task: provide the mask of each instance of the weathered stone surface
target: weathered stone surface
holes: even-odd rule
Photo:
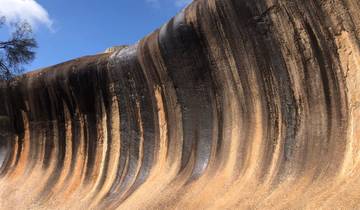
[[[0,118],[2,129],[8,134],[1,136],[1,150],[4,160],[0,172],[0,209],[251,209],[360,209],[360,163],[360,90],[360,2],[356,0],[196,0],[186,9],[159,29],[134,45],[109,53],[81,58],[21,76],[0,87]]]

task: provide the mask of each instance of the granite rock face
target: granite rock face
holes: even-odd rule
[[[0,83],[0,165],[0,209],[322,209],[360,209],[360,28],[360,0],[195,0],[192,4],[159,29],[132,46],[115,48],[107,53],[81,58],[20,76],[7,83]]]

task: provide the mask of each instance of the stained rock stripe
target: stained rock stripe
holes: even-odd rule
[[[360,123],[360,2],[356,0],[335,0],[331,1],[309,0],[196,0],[164,25],[132,46],[113,47],[102,54],[84,57],[19,76],[10,81],[0,81],[0,209],[355,209],[360,208]]]

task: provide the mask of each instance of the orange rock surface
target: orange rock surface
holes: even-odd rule
[[[132,46],[115,48],[103,54],[85,57],[23,75],[0,85],[0,209],[308,209],[360,209],[360,0],[195,0],[192,4],[163,26]]]

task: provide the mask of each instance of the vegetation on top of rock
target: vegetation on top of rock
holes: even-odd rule
[[[23,70],[23,65],[29,63],[34,60],[35,56],[34,48],[37,48],[37,43],[33,36],[31,25],[29,23],[18,21],[20,22],[10,24],[13,31],[10,36],[8,40],[0,41],[0,79],[7,80],[11,78],[15,75],[21,73]],[[6,25],[6,17],[0,17],[0,28]]]

